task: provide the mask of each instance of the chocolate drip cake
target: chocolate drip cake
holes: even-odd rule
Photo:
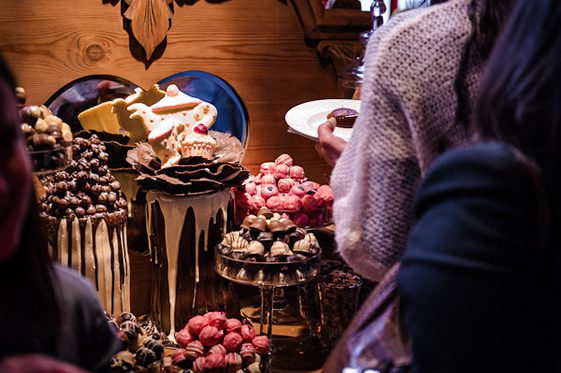
[[[106,310],[112,314],[130,310],[130,274],[126,235],[127,203],[122,195],[120,183],[112,176],[107,166],[107,156],[105,145],[94,135],[88,139],[80,138],[74,139],[73,146],[74,159],[66,169],[44,179],[46,193],[41,200],[41,218],[46,223],[49,241],[49,251],[54,260],[73,268],[92,281],[96,288],[101,301]]]
[[[220,242],[228,224],[232,219],[233,204],[230,188],[241,184],[249,173],[238,164],[244,149],[238,139],[226,134],[207,130],[216,119],[216,109],[209,104],[180,92],[173,84],[166,89],[166,96],[151,107],[132,105],[127,109],[132,112],[131,118],[143,116],[148,135],[148,143],[137,143],[134,150],[129,151],[127,160],[139,174],[137,182],[146,193],[146,226],[149,243],[153,274],[152,295],[152,307],[153,317],[163,331],[173,338],[176,330],[184,325],[191,316],[211,310],[227,310],[226,306],[236,303],[227,299],[231,294],[214,271],[214,250],[209,250]]]

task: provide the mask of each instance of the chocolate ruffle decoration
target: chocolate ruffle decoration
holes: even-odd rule
[[[243,147],[237,139],[229,135],[213,131],[209,133],[218,141],[214,160],[207,160],[201,157],[182,158],[176,166],[161,168],[161,163],[154,153],[150,144],[146,143],[137,143],[136,147],[128,152],[127,160],[140,175],[137,179],[138,184],[143,188],[149,190],[156,190],[175,195],[193,196],[210,193],[241,184],[248,176],[248,171],[239,164],[243,151]]]

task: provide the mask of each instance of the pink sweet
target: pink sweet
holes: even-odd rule
[[[230,353],[225,356],[225,361],[227,370],[230,372],[235,372],[240,369],[241,369],[242,365],[242,359],[240,354],[236,353]]]
[[[260,169],[260,174],[262,175],[273,174],[275,169],[275,163],[273,162],[264,162],[266,163],[262,163]]]
[[[242,337],[244,342],[251,342],[256,335],[255,331],[252,326],[245,324],[241,326],[241,333],[240,333]]]
[[[299,184],[293,186],[290,191],[290,194],[292,194],[299,197],[303,197],[305,195],[306,191],[303,185]]]
[[[290,167],[284,164],[280,164],[275,167],[274,176],[276,179],[280,179],[288,177]]]
[[[253,181],[249,181],[251,182],[244,183],[244,185],[245,191],[251,195],[257,194],[256,193],[257,184]]]
[[[220,354],[216,354],[212,353],[212,354],[207,355],[205,359],[205,364],[203,365],[205,373],[218,373],[222,372],[225,368],[226,367],[226,363],[224,357],[224,355]]]
[[[252,343],[255,349],[256,353],[263,355],[267,354],[269,352],[269,348],[270,344],[268,337],[264,335],[260,335],[262,336],[256,336],[252,341]]]
[[[267,175],[263,175],[261,179],[261,185],[276,185],[276,180],[274,175],[270,174],[265,174]]]
[[[309,226],[309,219],[308,215],[302,212],[297,212],[299,213],[294,214],[292,221],[298,226],[303,228]]]
[[[285,210],[290,211],[299,211],[302,205],[301,200],[298,196],[294,195],[291,195],[283,201],[283,206]]]
[[[321,193],[316,192],[313,196],[315,199],[316,200],[318,209],[325,207],[326,202],[322,197],[320,194]]]
[[[267,199],[278,194],[278,190],[276,186],[274,185],[265,185],[265,186],[261,188],[261,196],[265,199]]]
[[[192,335],[197,336],[198,336],[202,329],[208,325],[208,321],[202,316],[198,315],[199,316],[195,316],[189,320],[187,325],[187,329]]]
[[[217,354],[226,355],[228,352],[224,345],[220,344],[218,344],[209,349],[209,354]]]
[[[208,320],[208,324],[215,327],[219,330],[223,330],[225,328],[225,324],[227,320],[227,318],[225,314],[225,312],[210,312],[205,315]]]
[[[298,181],[304,179],[305,175],[304,169],[300,166],[296,166],[298,165],[290,167],[289,173],[290,177]]]
[[[194,361],[198,358],[202,356],[204,353],[204,347],[200,341],[193,341],[186,346],[185,351],[185,356],[192,361]]]
[[[264,198],[258,195],[251,197],[251,199],[249,201],[249,206],[252,210],[257,211],[262,207],[266,205],[266,202]]]
[[[225,348],[228,352],[239,352],[244,341],[241,335],[237,333],[233,332],[228,334],[224,337],[223,344]]]
[[[244,365],[248,365],[254,362],[255,360],[255,348],[252,343],[244,343],[242,346],[241,350],[240,355],[243,361]]]
[[[268,199],[267,202],[267,207],[272,210],[282,210],[283,208],[283,201],[281,197],[277,195],[278,196],[273,196]]]
[[[302,197],[301,201],[302,207],[303,209],[308,211],[312,210],[316,210],[318,207],[318,203],[314,195],[310,194],[307,194]]]
[[[275,165],[285,165],[289,167],[293,165],[293,158],[289,155],[285,153],[286,154],[282,154],[276,158],[275,162]]]
[[[239,332],[240,330],[242,325],[240,321],[239,320],[234,318],[231,318],[227,320],[225,326],[225,330],[228,332],[226,333]]]
[[[295,183],[293,179],[287,178],[283,178],[279,180],[278,179],[277,186],[280,192],[284,193],[288,193],[294,185]]]
[[[176,349],[172,354],[172,360],[173,364],[177,365],[186,360],[185,353],[186,351],[182,348],[178,348],[180,349]]]
[[[304,189],[306,193],[312,190],[316,190],[318,189],[320,185],[318,183],[311,181],[306,181],[300,184]]]
[[[333,192],[330,186],[328,185],[323,185],[319,187],[317,192],[320,194],[321,199],[322,199],[327,202],[332,202],[334,198],[333,196]]]
[[[203,373],[205,372],[206,358],[204,357],[200,357],[196,359],[193,364],[193,371],[196,373]]]
[[[201,343],[205,346],[210,347],[217,344],[221,341],[223,334],[223,332],[219,331],[216,327],[210,326],[205,326],[201,331],[199,335],[199,339]]]
[[[181,348],[185,348],[188,344],[194,341],[195,339],[191,333],[186,329],[188,328],[185,328],[176,333],[175,338],[177,342]]]

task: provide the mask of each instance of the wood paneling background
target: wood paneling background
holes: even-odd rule
[[[148,66],[133,57],[129,40],[121,14],[121,4],[114,0],[1,0],[0,25],[0,49],[14,70],[20,84],[28,90],[28,103],[41,103],[64,84],[83,76],[93,74],[112,74],[128,79],[144,87],[174,73],[186,70],[202,70],[220,76],[233,86],[247,106],[250,122],[250,137],[244,163],[255,174],[261,162],[274,159],[281,152],[290,152],[311,178],[323,183],[328,181],[329,169],[313,148],[313,142],[286,133],[284,114],[294,105],[311,100],[335,97],[336,90],[335,75],[331,67],[321,67],[314,49],[304,45],[303,32],[292,5],[281,0],[182,0],[174,3],[174,14],[164,50],[161,57]]]

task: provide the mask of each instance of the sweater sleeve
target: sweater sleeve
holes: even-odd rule
[[[543,306],[547,300],[542,274],[546,261],[540,244],[539,199],[534,180],[506,146],[494,143],[488,143],[449,152],[436,162],[420,188],[416,208],[418,219],[411,233],[398,276],[405,326],[412,338],[414,357],[414,373],[465,372],[555,371],[540,366],[547,363],[545,331],[551,329],[548,307]]]
[[[415,189],[420,173],[407,120],[396,99],[396,92],[390,80],[390,61],[388,54],[398,28],[417,11],[409,11],[384,26],[370,38],[365,59],[365,79],[363,83],[360,112],[354,127],[352,136],[332,173],[331,182],[334,193],[334,218],[336,225],[336,239],[339,252],[346,262],[362,276],[377,282],[398,259],[412,220],[412,203]]]

